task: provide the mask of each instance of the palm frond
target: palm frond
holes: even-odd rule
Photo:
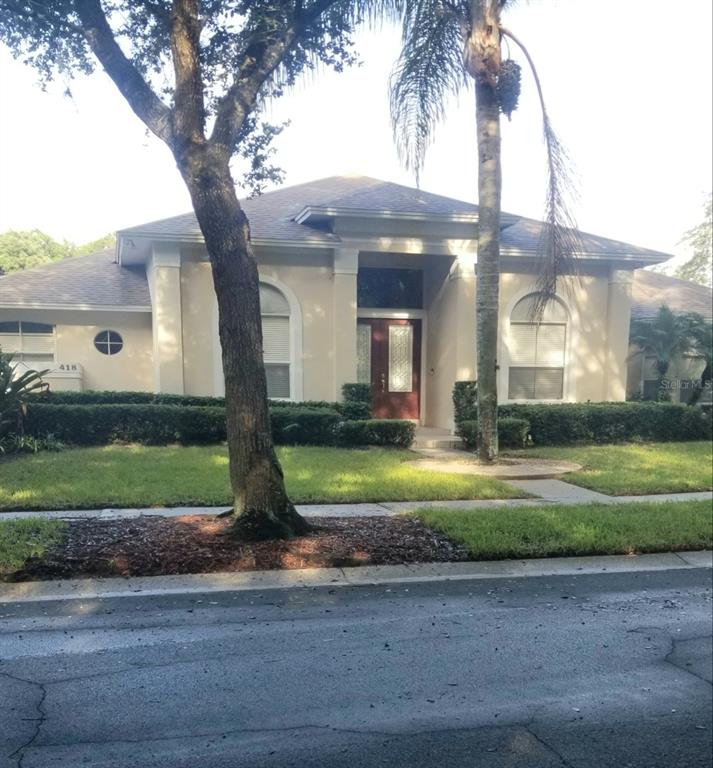
[[[461,91],[467,82],[462,57],[464,29],[468,18],[463,4],[441,0],[417,0],[408,4],[404,14],[402,50],[391,78],[390,87],[391,118],[397,150],[400,158],[407,168],[414,171],[418,183],[426,151],[432,140],[436,126],[443,119],[448,97]]]
[[[546,107],[543,91],[537,70],[527,48],[512,32],[503,28],[502,33],[516,44],[525,56],[534,77],[541,109],[543,137],[546,150],[548,170],[547,175],[547,189],[543,227],[538,246],[540,262],[537,271],[538,277],[537,284],[539,300],[535,311],[540,314],[556,292],[558,280],[564,274],[577,274],[576,256],[581,250],[580,236],[572,210],[577,194],[572,172],[573,165],[564,146],[555,132]]]

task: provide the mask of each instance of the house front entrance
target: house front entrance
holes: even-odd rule
[[[358,381],[371,383],[373,398],[373,417],[377,418],[420,419],[421,341],[421,319],[360,318],[357,325],[358,369]]]

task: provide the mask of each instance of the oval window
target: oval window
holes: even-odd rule
[[[101,353],[107,355],[113,355],[119,353],[123,347],[123,339],[119,333],[111,330],[106,330],[98,333],[94,339],[94,347]]]

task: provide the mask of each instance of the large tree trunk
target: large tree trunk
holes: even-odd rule
[[[499,251],[501,188],[501,149],[499,104],[496,89],[500,57],[499,0],[472,0],[473,34],[469,43],[466,61],[469,72],[475,79],[478,160],[478,202],[479,206],[476,297],[478,422],[478,452],[481,461],[493,462],[498,454],[497,405],[497,356],[499,300]]]
[[[283,474],[275,453],[272,439],[262,347],[262,335],[257,264],[250,243],[249,222],[238,201],[227,158],[205,146],[192,151],[179,160],[179,168],[188,187],[210,259],[218,307],[219,328],[225,383],[229,468],[236,518],[233,531],[241,538],[252,540],[292,537],[309,531],[309,525],[296,511],[286,494]]]

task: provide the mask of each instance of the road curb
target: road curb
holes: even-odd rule
[[[371,586],[402,583],[474,580],[615,573],[631,573],[704,568],[713,569],[713,551],[701,551],[639,555],[625,555],[425,564],[269,571],[257,571],[169,576],[25,582],[13,584],[0,584],[0,604],[78,599],[93,599],[180,594],[296,588]]]

